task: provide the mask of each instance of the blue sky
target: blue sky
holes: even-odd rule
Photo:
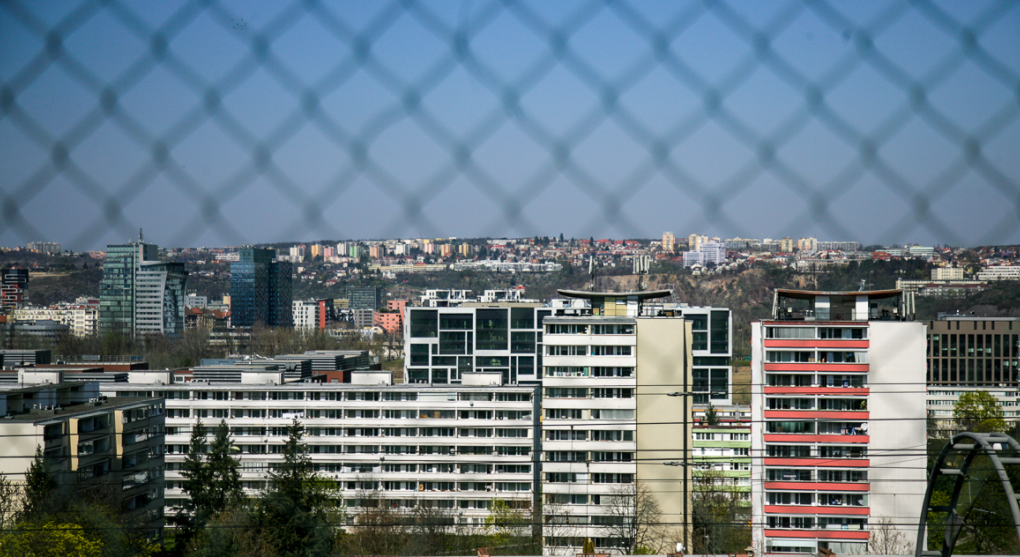
[[[132,238],[144,226],[147,239],[165,246],[215,246],[327,239],[438,236],[656,237],[664,232],[750,237],[812,236],[864,242],[971,245],[1020,241],[1020,6],[1015,2],[494,2],[238,2],[4,2],[0,12],[0,246],[55,240],[72,249],[95,249]]]

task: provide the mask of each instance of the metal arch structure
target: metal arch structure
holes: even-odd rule
[[[976,457],[983,455],[989,457],[1001,482],[1011,510],[1018,541],[1020,541],[1020,509],[1015,492],[1004,467],[1005,464],[1020,464],[1020,444],[1011,437],[1003,433],[982,433],[964,432],[956,435],[942,449],[930,474],[919,520],[917,541],[915,547],[915,557],[951,557],[964,521],[957,512],[958,501],[970,467]],[[925,541],[927,517],[930,512],[947,512],[943,546],[941,551],[922,551]],[[949,506],[931,506],[931,500],[937,480],[942,476],[956,477]],[[949,458],[963,456],[963,464],[958,468],[947,467],[946,462]]]

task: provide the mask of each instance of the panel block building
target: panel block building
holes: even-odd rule
[[[925,331],[924,323],[900,321],[902,291],[825,292],[777,290],[772,318],[752,325],[752,497],[754,546],[768,553],[816,553],[825,548],[838,554],[866,553],[873,528],[886,522],[911,538],[926,488]]]

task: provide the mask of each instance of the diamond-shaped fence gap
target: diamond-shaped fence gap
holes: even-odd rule
[[[727,96],[723,104],[732,117],[740,121],[758,136],[770,135],[789,120],[793,115],[803,109],[804,103],[799,91],[767,69],[759,67],[745,82]]]
[[[6,8],[8,4],[0,4],[0,36],[2,40],[4,55],[0,57],[0,79],[8,83],[37,59],[45,52],[45,35],[33,32],[19,21]]]
[[[477,64],[482,66],[504,83],[515,83],[526,75],[532,73],[537,63],[544,65],[550,57],[548,46],[543,37],[535,34],[523,23],[508,10],[501,12],[482,32],[472,36],[470,43],[470,51]],[[514,55],[508,55],[511,50]]]
[[[871,66],[860,65],[838,85],[826,93],[825,100],[829,109],[845,122],[851,122],[854,128],[865,135],[870,135],[895,112],[908,108],[909,97],[903,90],[891,84]]]
[[[441,60],[450,57],[450,50],[447,42],[442,41],[426,28],[410,14],[405,12],[380,36],[372,43],[372,55],[375,62],[393,74],[402,76],[406,82],[418,82],[428,77],[429,70]]]
[[[969,60],[964,62],[949,80],[927,93],[927,99],[929,104],[961,129],[973,128],[977,125],[982,125],[998,112],[1005,104],[1017,104],[1017,90],[1008,88],[982,71]]]
[[[215,191],[219,185],[225,183],[240,170],[250,165],[251,152],[236,143],[213,121],[207,120],[192,133],[173,148],[172,155],[180,167],[181,171],[208,189]]]
[[[959,53],[958,38],[949,34],[916,10],[909,10],[882,33],[873,38],[876,49],[916,80],[920,80],[937,69],[949,55]]]
[[[252,243],[269,242],[291,228],[295,222],[301,222],[300,218],[288,219],[279,219],[281,211],[291,215],[300,215],[301,202],[286,195],[268,179],[260,176],[255,178],[245,186],[244,196],[234,196],[229,201],[219,204],[220,217],[237,226],[238,232]],[[264,201],[254,206],[248,201],[254,196]]]
[[[640,166],[650,166],[647,149],[635,141],[611,119],[604,121],[572,150],[572,158],[575,163],[581,166],[617,191],[630,175]],[[626,195],[621,190],[620,195]]]
[[[143,214],[150,215],[143,224],[144,228],[160,231],[168,236],[179,234],[182,224],[181,215],[188,215],[201,213],[203,197],[194,195],[178,187],[165,175],[160,175],[127,198],[120,198],[122,211],[127,215],[134,215]]]
[[[553,161],[547,149],[536,142],[510,120],[500,127],[484,142],[476,146],[472,153],[471,160],[489,175],[498,176],[502,184],[510,191],[526,196],[537,192],[528,190],[526,184],[532,181],[538,173],[546,171]]]
[[[330,117],[342,128],[360,137],[375,126],[369,125],[385,113],[392,112],[394,107],[399,103],[399,97],[392,91],[381,84],[363,69],[357,71],[341,86],[333,92],[320,98],[319,109]]]
[[[663,136],[684,116],[701,115],[703,111],[702,99],[663,68],[657,64],[646,76],[620,95],[618,105],[622,108],[644,128],[656,136]]]
[[[579,59],[590,68],[597,68],[597,72],[608,81],[617,81],[650,53],[650,48],[647,40],[623,22],[613,10],[602,10],[570,37],[569,43],[571,55]],[[613,42],[607,41],[605,37],[613,37]]]
[[[145,53],[149,44],[130,31],[108,9],[97,13],[71,34],[63,38],[63,48],[76,54],[82,66],[99,80],[108,83],[112,81],[135,64],[139,57],[139,53]]]
[[[280,126],[293,110],[300,106],[293,93],[286,90],[275,77],[263,67],[258,69],[243,83],[222,100],[220,112],[226,111],[238,122],[244,126],[246,132],[264,141],[275,128]]]
[[[348,43],[339,39],[322,25],[313,13],[306,13],[293,25],[272,41],[271,51],[274,58],[305,85],[323,81],[337,64],[352,57],[353,52]],[[330,52],[330,58],[325,64],[314,60],[306,54],[310,52]]]
[[[759,230],[763,236],[772,237],[790,224],[792,220],[805,214],[810,207],[810,199],[792,190],[782,181],[771,173],[766,172],[760,175],[737,193],[721,201],[726,214],[743,222],[745,230]],[[810,222],[798,221],[804,230],[808,229]],[[717,233],[730,234],[721,230]]]
[[[714,121],[709,121],[696,132],[674,147],[670,157],[673,162],[684,169],[698,182],[710,187],[726,179],[737,169],[748,162],[754,160],[756,155],[752,148],[740,141]]]
[[[914,118],[896,134],[883,141],[880,152],[882,157],[889,161],[910,161],[910,172],[913,182],[919,185],[926,184],[934,180],[948,167],[962,157],[960,147],[940,134],[923,120]]]
[[[162,136],[178,123],[183,115],[201,101],[201,97],[161,66],[157,67],[117,99],[117,107],[145,129],[148,134],[155,137]]]
[[[705,12],[671,42],[670,54],[684,64],[697,78],[700,82],[713,86],[717,85],[731,72],[740,65],[753,50],[746,40],[722,21],[715,12]]]
[[[392,126],[378,136],[371,146],[369,153],[373,162],[402,183],[412,184],[435,173],[449,162],[450,153],[442,147],[411,120],[405,119]]]
[[[3,173],[5,182],[11,185],[24,183],[37,173],[51,168],[51,152],[47,150],[46,146],[33,140],[10,118],[2,118],[0,122],[0,145],[5,146],[0,151],[0,168],[4,168]],[[17,188],[4,186],[3,193],[11,192]]]
[[[68,132],[94,109],[97,103],[97,95],[83,86],[60,67],[53,65],[44,72],[27,88],[18,94],[16,101],[26,117],[39,126],[50,136],[56,137]]]
[[[855,46],[852,36],[831,27],[814,10],[804,10],[779,35],[769,40],[768,47],[771,52],[810,82],[820,79],[828,72],[835,60],[840,60],[853,50]]]
[[[202,11],[182,29],[168,39],[168,48],[175,57],[186,64],[189,71],[194,72],[198,77],[206,82],[217,82],[231,73],[235,67],[250,55],[251,48],[246,36],[239,30],[227,33],[209,11]]]
[[[533,126],[536,122],[547,132],[556,136],[566,134],[588,117],[592,109],[598,108],[600,100],[596,92],[579,80],[572,72],[558,64],[539,83],[520,99],[520,107]]]
[[[107,120],[84,139],[70,154],[70,158],[86,173],[104,185],[104,189],[111,192],[116,184],[122,184],[128,181],[142,165],[149,165],[149,154],[143,144],[138,143],[136,139],[128,135],[112,120]]]

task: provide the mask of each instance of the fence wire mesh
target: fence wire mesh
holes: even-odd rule
[[[835,239],[973,244],[1018,243],[1020,160],[1020,4],[1009,0],[979,3],[794,1],[757,6],[719,1],[652,4],[611,1],[533,3],[511,1],[334,3],[312,0],[266,3],[205,0],[155,4],[100,0],[61,4],[3,0],[0,15],[0,141],[3,153],[1,240],[8,242],[46,240],[62,233],[65,246],[85,250],[134,236],[140,226],[158,230],[163,245],[230,244],[323,238],[538,235],[653,237],[665,230],[747,236],[824,236]]]

